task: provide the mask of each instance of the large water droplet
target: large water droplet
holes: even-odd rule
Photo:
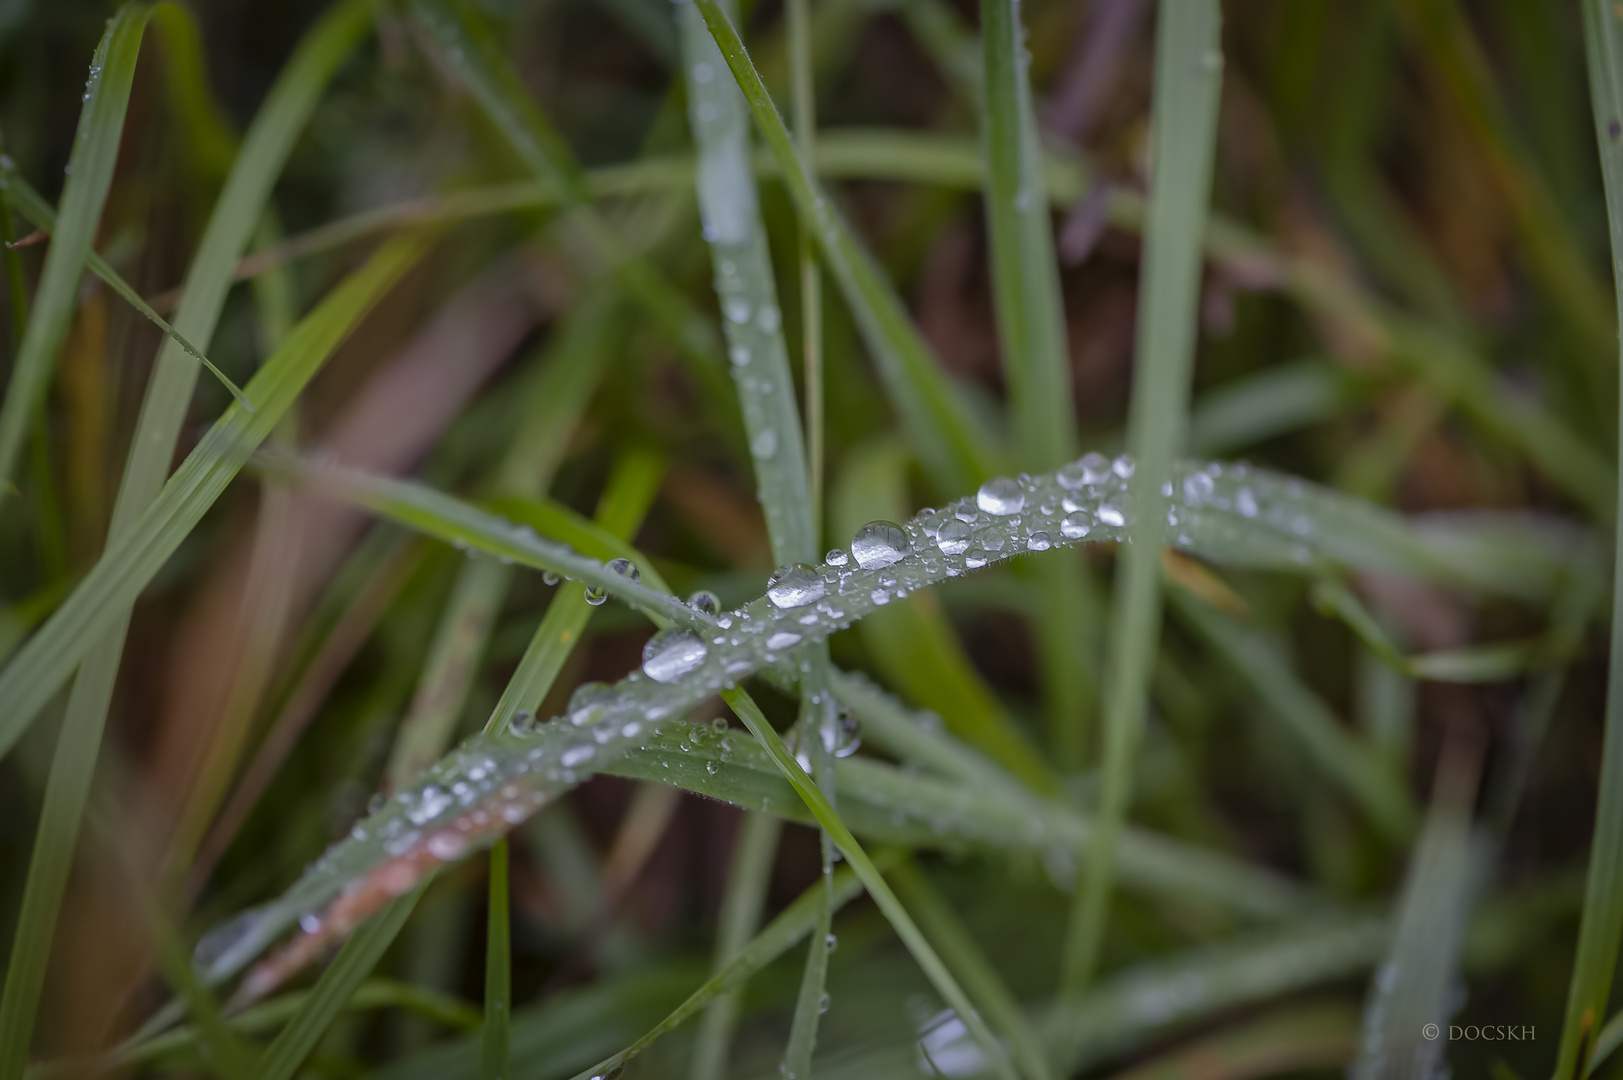
[[[804,564],[795,563],[780,568],[768,578],[767,596],[775,606],[781,609],[801,607],[816,601],[825,595],[826,587],[821,577],[815,569]]]
[[[697,635],[685,629],[667,628],[656,633],[644,646],[642,670],[650,678],[661,683],[671,683],[699,667],[707,656],[707,647]]]
[[[969,544],[970,530],[969,525],[955,517],[945,521],[938,526],[936,540],[939,549],[945,554],[959,554],[966,550]]]
[[[908,541],[905,533],[900,527],[888,521],[877,520],[864,525],[852,539],[851,552],[859,566],[864,569],[877,569],[893,565],[903,558],[908,548]]]
[[[976,495],[976,503],[979,509],[996,516],[1006,516],[1019,513],[1025,505],[1025,494],[1017,480],[1006,477],[995,477],[982,484]]]

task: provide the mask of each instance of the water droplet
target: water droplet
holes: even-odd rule
[[[1124,493],[1106,500],[1100,504],[1096,515],[1099,522],[1112,527],[1123,527],[1127,524],[1131,503]]]
[[[522,736],[533,733],[536,729],[536,724],[533,712],[526,710],[517,710],[509,720],[508,729],[511,734]]]
[[[567,718],[572,725],[580,726],[592,719],[594,710],[605,705],[616,697],[615,690],[601,682],[591,681],[579,685],[572,693],[565,710]]]
[[[1214,494],[1215,486],[1213,478],[1204,472],[1196,472],[1185,478],[1182,485],[1183,491],[1186,501],[1192,504],[1199,504],[1210,498]]]
[[[1235,494],[1235,506],[1241,515],[1248,518],[1256,518],[1259,513],[1259,507],[1254,495],[1248,487],[1241,487]]]
[[[747,300],[735,297],[725,301],[723,306],[726,317],[735,324],[742,325],[749,320],[751,313],[751,306]]]
[[[595,748],[587,743],[569,748],[560,755],[560,764],[567,768],[573,768],[590,760],[595,754]]]
[[[995,526],[989,525],[977,530],[974,535],[975,542],[986,552],[997,552],[1003,549],[1007,541],[1007,537],[1003,530]]]
[[[877,606],[883,606],[889,603],[891,598],[890,594],[887,590],[880,588],[871,590],[870,597],[873,603]]]
[[[997,516],[1007,516],[1019,513],[1025,505],[1025,494],[1017,481],[1007,477],[994,477],[981,485],[976,496],[976,503],[979,509]]]
[[[1091,525],[1085,512],[1080,512],[1069,515],[1061,521],[1060,530],[1063,536],[1069,539],[1079,539],[1086,536],[1091,530]]]
[[[720,602],[716,594],[708,590],[701,589],[693,593],[688,599],[688,606],[707,615],[714,616],[720,612]]]
[[[1112,470],[1111,462],[1102,454],[1095,452],[1089,452],[1079,459],[1084,483],[1090,485],[1097,485],[1108,479]]]
[[[1088,483],[1086,470],[1080,459],[1063,465],[1056,473],[1056,479],[1060,486],[1068,490],[1076,490]]]
[[[1048,533],[1044,531],[1036,531],[1030,535],[1027,541],[1027,548],[1031,551],[1045,551],[1051,548],[1052,542]]]
[[[986,565],[988,560],[985,552],[978,546],[972,546],[965,552],[965,566],[970,569],[977,569]]]
[[[1112,462],[1111,469],[1119,478],[1128,479],[1134,474],[1135,465],[1132,459],[1126,455],[1120,455]]]
[[[827,1013],[831,1004],[831,996],[828,992],[824,992],[819,999],[818,1009],[819,1013]]]
[[[775,306],[767,305],[762,308],[758,316],[758,324],[762,332],[770,335],[776,333],[781,325],[781,316],[779,311]]]
[[[836,735],[837,740],[831,751],[835,757],[842,758],[854,755],[861,745],[861,733],[860,724],[855,715],[843,709],[838,716]]]
[[[742,345],[735,345],[730,349],[728,354],[731,362],[735,367],[743,367],[749,364],[752,357],[750,350],[746,347]]]
[[[849,555],[843,548],[833,548],[825,554],[824,561],[828,566],[841,567],[848,565]]]
[[[543,571],[542,579],[544,583],[549,586],[556,586],[562,578],[559,574],[551,570]]]
[[[826,948],[829,953],[834,952],[837,948],[838,942],[835,934],[829,933],[826,938]]]
[[[429,854],[444,862],[454,861],[462,857],[467,849],[467,840],[461,833],[451,830],[443,830],[431,834],[425,842],[425,847]]]
[[[979,518],[979,513],[975,506],[966,500],[959,503],[955,510],[955,518],[968,524],[974,524]]]
[[[826,587],[821,577],[815,569],[804,564],[795,563],[780,568],[768,578],[767,596],[775,606],[781,609],[790,609],[813,603],[825,595]]]
[[[661,683],[671,683],[699,667],[707,656],[708,648],[697,635],[685,629],[667,628],[656,633],[644,646],[642,670],[649,678]]]
[[[756,434],[751,441],[750,447],[753,457],[762,460],[770,460],[775,457],[778,447],[778,443],[776,431],[770,428],[764,428]]]
[[[876,520],[864,525],[852,539],[851,552],[859,566],[864,569],[878,569],[895,564],[903,558],[908,548],[907,536],[900,527],[888,521]]]
[[[777,650],[787,649],[802,642],[802,635],[791,631],[777,631],[767,638],[766,645],[768,649]]]
[[[702,61],[693,65],[691,69],[691,77],[694,82],[700,84],[707,84],[712,80],[714,73],[710,64]]]
[[[959,554],[966,550],[969,545],[970,528],[965,522],[954,518],[941,523],[937,530],[936,541],[939,548],[944,554]]]

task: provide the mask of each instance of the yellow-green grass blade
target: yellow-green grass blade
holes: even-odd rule
[[[1138,305],[1137,344],[1127,438],[1136,464],[1130,487],[1137,516],[1118,564],[1110,623],[1103,739],[1104,748],[1098,818],[1099,838],[1090,846],[1067,935],[1060,979],[1060,997],[1073,999],[1085,988],[1096,966],[1111,894],[1115,836],[1127,812],[1133,770],[1160,630],[1160,546],[1167,503],[1162,493],[1183,443],[1197,329],[1197,306],[1202,264],[1200,240],[1205,225],[1216,137],[1217,100],[1221,83],[1220,11],[1216,0],[1196,0],[1162,7],[1158,13],[1152,115],[1154,161]]]
[[[825,435],[824,405],[822,280],[816,254],[815,241],[805,222],[798,222],[797,237],[802,333],[802,358],[807,440],[808,478],[814,528],[814,545],[823,514]],[[816,98],[810,0],[787,0],[786,11],[795,140],[802,161],[816,160]],[[747,136],[742,145],[749,151]]]
[[[63,227],[47,252],[32,308],[0,410],[0,517],[4,516],[9,493],[15,490],[14,476],[27,434],[45,394],[77,304],[78,285],[110,190],[141,41],[152,10],[150,4],[124,4],[110,21],[93,55],[61,200]],[[10,1058],[23,1051],[7,1051],[0,1058],[0,1077],[15,1073]]]
[[[902,899],[915,914],[926,934],[933,940],[949,967],[953,969],[996,1030],[1008,1041],[1016,1064],[1029,1080],[1046,1080],[1053,1075],[1039,1036],[995,968],[923,870],[912,859],[900,859],[888,875]]]
[[[145,301],[101,255],[91,249],[86,258],[87,267],[106,283],[116,293],[213,375],[239,403],[251,409],[251,404],[232,380]],[[48,204],[10,164],[0,160],[0,168],[6,172],[5,182],[17,210],[40,230],[55,234],[57,227],[56,213]]]
[[[9,704],[0,721],[0,753],[6,752],[102,637],[119,624],[130,605],[234,477],[329,356],[369,310],[427,250],[422,241],[403,237],[380,250],[367,264],[344,281],[297,327],[245,389],[256,409],[254,413],[233,405],[212,427],[148,507],[135,515],[122,539],[114,543],[46,623],[0,670],[0,698]]]
[[[915,449],[941,491],[965,491],[996,470],[997,452],[913,324],[890,282],[835,208],[799,157],[790,134],[731,22],[714,0],[695,0],[775,159],[800,216],[816,239],[825,263],[857,321],[892,402],[912,438]]]
[[[750,730],[823,828],[840,848],[855,873],[942,999],[954,1010],[980,1046],[994,1072],[1007,1080],[1017,1077],[1006,1052],[973,1004],[913,921],[868,855],[846,826],[830,802],[803,769],[747,693],[738,689],[723,692],[724,699]]]
[[[1585,1076],[1611,992],[1623,931],[1623,591],[1614,587],[1603,746],[1598,801],[1577,950],[1562,1030],[1556,1076]],[[1582,11],[1592,109],[1606,198],[1615,291],[1619,314],[1623,319],[1623,137],[1623,18],[1613,5],[1597,0],[1584,0]],[[1623,557],[1623,531],[1615,532],[1614,560]]]

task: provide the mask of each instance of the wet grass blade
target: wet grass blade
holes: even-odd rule
[[[120,622],[122,615],[250,457],[327,358],[390,287],[416,262],[426,249],[420,240],[402,239],[390,243],[336,289],[301,323],[246,387],[256,412],[233,405],[213,426],[148,507],[135,516],[123,538],[112,545],[63,604],[0,671],[0,695],[9,705],[0,722],[0,754],[8,751],[51,696],[57,691],[100,639]]]
[[[152,8],[145,4],[125,4],[109,22],[93,56],[61,201],[63,227],[47,251],[34,302],[0,410],[0,516],[4,511],[28,429],[45,394],[77,304],[78,287],[112,182],[140,45]],[[19,1066],[11,1063],[18,1050],[0,1052],[0,1077],[10,1077]],[[15,1045],[15,1033],[0,1025],[6,1045]]]
[[[1623,930],[1623,589],[1614,589],[1603,746],[1598,802],[1578,944],[1563,1027],[1556,1076],[1573,1077],[1585,1075],[1612,988]],[[1582,7],[1592,109],[1604,183],[1618,313],[1623,319],[1623,143],[1618,134],[1623,123],[1623,19],[1613,5],[1597,0],[1585,0]],[[1615,534],[1614,558],[1623,566],[1623,528]]]
[[[997,452],[918,332],[883,272],[830,202],[797,154],[791,135],[730,21],[714,0],[695,0],[779,167],[802,221],[815,237],[825,263],[857,321],[888,392],[932,478],[942,491],[966,491],[996,470]]]
[[[92,248],[86,255],[86,266],[116,293],[213,375],[235,400],[251,410],[251,403],[233,381],[155,310]],[[4,182],[18,211],[42,231],[54,234],[57,229],[56,213],[13,167],[0,161],[0,169],[6,173]]]
[[[490,855],[485,981],[485,1004],[481,1069],[482,1080],[508,1080],[510,1064],[511,958],[508,882],[508,841],[504,838],[493,846]]]
[[[1060,997],[1073,998],[1086,986],[1097,963],[1110,895],[1115,836],[1127,812],[1133,768],[1160,629],[1160,548],[1166,504],[1160,486],[1169,479],[1183,443],[1197,328],[1197,306],[1202,264],[1200,241],[1206,218],[1215,142],[1218,92],[1221,84],[1220,13],[1216,0],[1199,0],[1161,8],[1157,27],[1152,115],[1153,169],[1138,309],[1138,329],[1128,439],[1136,464],[1131,486],[1137,517],[1117,568],[1109,635],[1111,680],[1105,691],[1103,773],[1098,816],[1099,836],[1088,851],[1086,868],[1076,894],[1060,978]]]

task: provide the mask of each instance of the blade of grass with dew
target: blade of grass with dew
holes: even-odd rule
[[[1614,588],[1603,745],[1597,809],[1575,963],[1571,978],[1555,1076],[1565,1077],[1585,1076],[1612,988],[1623,930],[1623,590]],[[1604,184],[1611,245],[1613,275],[1619,318],[1623,320],[1623,139],[1623,19],[1612,5],[1596,0],[1586,0],[1581,6],[1593,117]],[[1623,567],[1623,528],[1615,531],[1614,563]]]
[[[723,698],[756,737],[778,769],[783,773],[824,831],[832,837],[869,894],[937,992],[958,1015],[986,1056],[993,1072],[1007,1080],[1017,1077],[1003,1048],[949,970],[944,965],[866,853],[812,779],[807,775],[748,694],[740,689],[723,691]]]
[[[102,256],[92,249],[86,255],[86,265],[116,293],[213,375],[239,403],[251,409],[251,404],[232,380],[145,301]],[[58,225],[55,212],[15,169],[0,165],[7,173],[6,182],[18,212],[41,230],[54,234]]]
[[[508,1080],[510,1067],[511,955],[508,883],[508,842],[504,837],[491,848],[490,858],[485,981],[485,1005],[481,1067],[481,1080]]]
[[[1358,1055],[1347,1074],[1349,1080],[1381,1080],[1393,1076],[1433,1076],[1442,1067],[1448,1041],[1425,1034],[1447,1026],[1453,1012],[1463,939],[1477,888],[1487,867],[1489,850],[1471,824],[1480,766],[1480,750],[1445,745],[1437,771],[1432,803],[1420,836],[1411,853],[1404,885],[1394,910],[1392,939],[1368,991]]]
[[[79,282],[110,190],[141,41],[152,10],[151,5],[137,3],[121,6],[108,23],[93,55],[61,200],[62,219],[67,224],[47,250],[34,301],[0,410],[0,515],[4,509],[28,430],[47,391],[55,364],[77,305]],[[0,1077],[11,1077],[20,1066],[13,1061],[18,1050],[0,1052]],[[15,1045],[15,1032],[0,1024],[0,1031],[9,1032],[6,1043]]]
[[[990,240],[993,291],[1004,371],[1010,390],[1013,427],[1020,433],[1018,455],[1022,467],[1029,470],[1074,457],[1077,437],[1063,304],[1047,194],[1042,173],[1042,153],[1032,105],[1025,34],[1016,0],[981,0],[983,75],[980,82],[981,128],[985,166],[985,208]],[[1050,742],[1060,763],[1072,769],[1081,768],[1087,742],[1087,715],[1093,697],[1088,618],[1094,606],[1085,595],[1084,563],[1070,556],[1045,560],[1034,568],[1044,584],[1037,638]]]
[[[1390,843],[1402,845],[1412,836],[1419,818],[1413,800],[1391,762],[1342,726],[1326,704],[1302,683],[1265,639],[1216,609],[1178,590],[1169,595],[1178,613],[1222,659],[1244,677],[1281,728],[1326,778],[1346,793]]]
[[[324,362],[378,300],[425,253],[422,241],[402,238],[384,247],[363,267],[338,286],[294,331],[245,389],[256,409],[254,413],[232,405],[207,433],[149,506],[136,516],[122,539],[109,545],[104,555],[39,631],[0,670],[0,695],[9,705],[0,719],[0,755],[11,748],[39,711],[101,639],[119,624],[125,611],[229,483]]]
[[[997,454],[989,436],[982,430],[918,332],[888,280],[799,159],[793,141],[734,27],[714,0],[695,0],[777,163],[801,219],[816,238],[825,263],[857,321],[889,395],[933,481],[944,491],[965,491],[996,470]]]
[[[727,367],[712,326],[646,259],[629,254],[620,238],[590,204],[590,194],[572,152],[536,104],[475,10],[464,0],[411,0],[410,8],[495,127],[527,167],[568,212],[558,225],[600,264],[600,269],[612,273],[627,295],[643,306],[676,347],[724,427],[732,423],[723,371]]]
[[[378,962],[418,902],[435,872],[431,867],[412,894],[395,899],[347,940],[335,961],[323,973],[315,990],[261,1059],[257,1080],[289,1080],[359,984]],[[486,727],[486,733],[508,731],[518,711],[537,707],[579,636],[591,611],[582,598],[559,594],[555,599]],[[636,531],[657,488],[661,468],[656,459],[634,451],[619,460],[597,510],[603,527],[621,535]],[[198,959],[206,977],[218,978],[230,968]],[[270,936],[256,915],[250,927],[265,942]],[[487,1014],[486,1031],[498,1044],[505,1041],[500,1025],[492,1034]],[[239,966],[248,958],[239,949],[231,959]],[[501,1057],[499,1045],[490,1049],[494,1057]],[[207,956],[204,941],[198,947]]]
[[[1158,16],[1152,113],[1154,162],[1138,308],[1137,339],[1128,439],[1136,464],[1130,485],[1137,516],[1118,566],[1109,636],[1111,680],[1105,691],[1103,776],[1097,823],[1100,835],[1089,848],[1085,870],[1075,896],[1060,978],[1060,997],[1073,999],[1085,988],[1096,966],[1109,904],[1115,835],[1127,813],[1133,768],[1160,629],[1160,544],[1166,504],[1160,488],[1170,477],[1183,440],[1197,327],[1196,311],[1201,273],[1200,243],[1209,198],[1221,76],[1220,11],[1216,0],[1196,0],[1162,7]]]
[[[994,967],[926,875],[913,860],[902,857],[888,875],[902,899],[917,918],[927,936],[933,940],[949,967],[954,970],[975,1002],[984,1011],[991,1025],[1008,1041],[1015,1063],[1030,1080],[1046,1080],[1053,1075],[1038,1035]]]
[[[58,743],[16,933],[17,941],[0,1005],[0,1030],[11,1034],[3,1041],[25,1053],[44,969],[117,674],[129,609],[145,578],[121,607],[107,606],[99,612],[109,623],[102,634],[87,638],[86,665],[74,683]],[[273,180],[324,83],[366,24],[366,10],[351,3],[347,20],[330,14],[307,39],[300,55],[306,63],[291,65],[249,137],[204,238],[188,282],[208,279],[197,294],[188,286],[180,317],[187,329],[207,341],[223,303],[228,269],[240,254]],[[109,551],[141,537],[143,522],[159,525],[142,538],[150,545],[162,526],[145,512],[162,486],[196,378],[196,349],[173,353],[166,346],[153,373],[109,530]],[[234,418],[241,433],[234,448],[223,439],[207,438],[187,464],[198,463],[193,475],[213,471],[218,487],[195,507],[194,525],[255,443],[270,430],[245,400],[216,425],[215,433],[228,430]],[[306,380],[352,324],[405,267],[382,257],[370,278],[363,272],[348,298],[352,311],[339,306],[303,345],[311,351]],[[64,193],[65,234],[59,231],[56,243],[76,244],[74,214],[85,210]],[[24,663],[36,637],[7,666],[0,682],[13,673],[23,682],[37,673]],[[19,702],[13,714],[16,733],[0,743],[0,754],[33,717]],[[21,1061],[0,1050],[0,1077],[16,1076]],[[177,545],[192,525],[171,523],[170,538]],[[125,72],[112,94],[128,98],[130,74]],[[133,66],[139,33],[118,62]],[[97,212],[79,258],[87,254]],[[148,579],[164,559],[152,560]],[[233,452],[241,455],[234,467],[229,460]],[[109,153],[116,156],[116,132]]]
[[[722,76],[723,58],[695,8],[684,3],[678,16],[689,103],[689,119],[697,150],[695,182],[706,239],[711,251],[714,287],[723,312],[728,349],[752,457],[758,500],[764,512],[775,564],[786,567],[816,562],[817,506],[810,488],[805,441],[799,420],[764,224],[760,215],[754,175],[749,165],[749,116],[736,83]],[[840,735],[830,689],[827,641],[808,644],[804,651],[805,670],[800,681],[802,743],[808,746],[814,774],[833,800],[832,756]],[[808,1078],[825,989],[829,907],[825,902],[807,957],[782,1067],[786,1080]],[[832,877],[833,851],[826,836],[820,839],[825,900]]]

